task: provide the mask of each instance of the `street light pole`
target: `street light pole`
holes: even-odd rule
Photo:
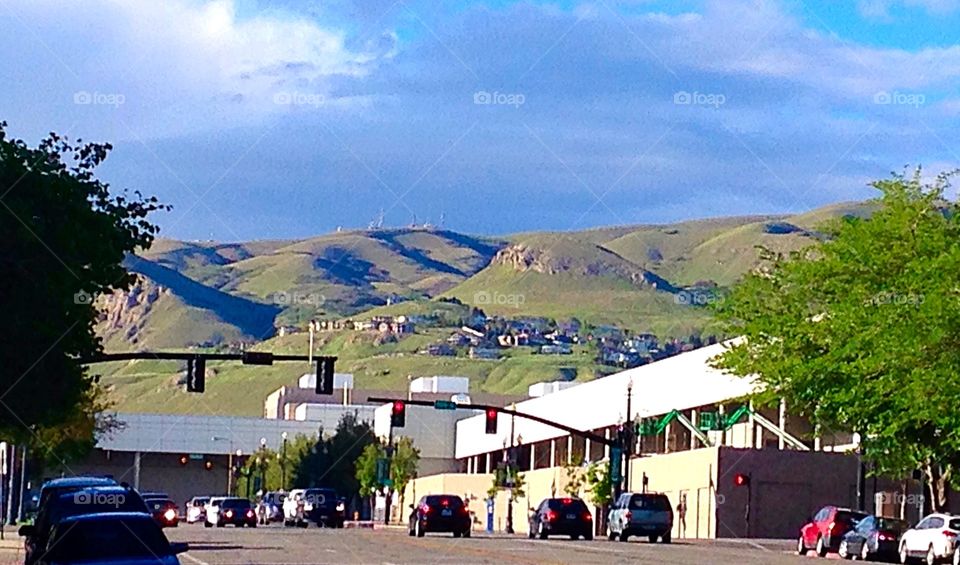
[[[510,449],[508,459],[506,475],[509,489],[508,496],[508,505],[505,532],[509,534],[514,534],[513,521],[513,505],[515,474],[515,466],[514,461],[517,457],[515,446],[515,417],[511,414]]]
[[[625,466],[626,470],[622,473],[624,485],[624,490],[630,492],[630,460],[634,447],[633,435],[632,400],[632,394],[633,386],[632,379],[629,379],[627,387],[627,397],[625,425],[625,436],[626,440],[623,451],[623,457],[626,464]]]
[[[282,439],[281,458],[280,465],[281,463],[281,490],[286,490],[287,483],[286,482],[286,453],[287,439],[288,435],[285,430],[281,435]]]

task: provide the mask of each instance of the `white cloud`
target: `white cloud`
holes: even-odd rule
[[[0,45],[5,61],[0,63],[0,73],[28,80],[39,71],[47,76],[37,81],[48,83],[38,108],[36,93],[22,88],[20,105],[54,119],[75,92],[118,94],[123,96],[123,105],[115,108],[85,108],[79,119],[89,116],[94,124],[109,119],[126,125],[115,130],[122,138],[162,136],[193,129],[242,125],[288,109],[273,102],[276,93],[294,91],[330,98],[330,81],[338,77],[363,77],[372,71],[383,57],[394,55],[395,38],[389,36],[356,52],[347,47],[344,32],[323,27],[315,21],[277,12],[241,18],[232,0],[199,2],[186,0],[154,1],[99,0],[80,3],[28,0],[5,2],[9,24],[2,27],[17,33],[4,33]]]

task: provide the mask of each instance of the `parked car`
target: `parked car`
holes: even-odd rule
[[[818,556],[824,557],[830,552],[837,552],[843,536],[854,528],[857,523],[868,516],[865,512],[832,506],[824,506],[801,528],[796,551],[803,556],[809,549],[814,548]]]
[[[178,508],[177,504],[171,500],[167,499],[151,499],[145,503],[148,509],[154,518],[161,527],[175,527],[179,524]]]
[[[226,497],[219,500],[213,511],[208,514],[207,521],[218,527],[223,527],[227,525],[232,525],[236,527],[257,527],[257,519],[252,504],[248,499],[235,497]]]
[[[855,528],[843,536],[839,544],[838,552],[841,558],[851,559],[858,557],[862,560],[876,559],[893,560],[897,558],[900,538],[903,532],[909,528],[907,522],[898,519],[874,516],[869,516],[859,521]]]
[[[219,506],[226,497],[221,496],[219,497],[211,497],[209,501],[205,506],[204,515],[204,527],[213,527],[214,521],[211,519],[219,513]]]
[[[960,556],[956,555],[956,546],[960,529],[960,517],[942,513],[934,513],[925,517],[912,528],[905,531],[900,538],[898,551],[901,563],[906,563],[913,558],[922,557],[928,565],[932,565],[946,559],[953,557],[955,562],[960,561]]]
[[[305,527],[307,524],[305,512],[305,499],[304,497],[305,489],[292,489],[283,502],[283,522],[284,526],[294,526]]]
[[[21,526],[18,533],[25,538],[25,563],[32,564],[38,560],[42,551],[47,547],[53,528],[66,518],[87,514],[121,512],[134,512],[148,514],[147,507],[135,490],[115,484],[108,486],[93,486],[69,491],[62,489],[49,491],[34,524]]]
[[[345,518],[344,514],[345,506],[339,499],[335,490],[328,488],[310,488],[303,491],[304,506],[303,508],[305,519],[320,526],[339,528],[343,527]]]
[[[37,499],[37,515],[32,529],[26,529],[27,534],[21,527],[21,534],[24,538],[25,561],[26,565],[33,563],[39,553],[37,549],[43,549],[46,540],[39,540],[35,537],[41,532],[48,532],[52,525],[47,516],[50,501],[62,494],[74,492],[83,488],[98,486],[107,486],[118,485],[112,477],[92,476],[78,476],[73,477],[53,479],[45,482],[41,487]]]
[[[424,495],[416,505],[411,505],[408,533],[411,536],[423,537],[426,533],[452,533],[455,538],[471,536],[471,517],[467,507],[458,495]]]
[[[158,499],[165,500],[170,498],[165,492],[155,491],[144,491],[139,493],[141,498],[146,502],[146,501]]]
[[[37,565],[71,564],[96,565],[131,565],[148,564],[173,565],[181,563],[175,555],[189,550],[187,544],[171,544],[151,517],[145,513],[112,512],[81,515],[66,518],[53,528],[43,556]]]
[[[625,542],[632,536],[646,536],[652,544],[659,539],[664,543],[670,543],[673,524],[673,513],[671,503],[666,495],[659,493],[623,493],[614,503],[608,515],[608,539],[613,540],[618,539]]]
[[[186,503],[184,516],[185,520],[188,524],[198,522],[204,519],[205,515],[205,507],[209,502],[211,497],[207,496],[197,496],[199,497],[194,497]]]
[[[277,522],[283,520],[283,503],[287,496],[287,493],[283,492],[275,492],[274,491],[265,493],[262,499],[263,504],[266,506],[267,514],[267,520],[270,522]]]
[[[572,539],[576,539],[581,536],[586,540],[593,540],[593,517],[585,503],[578,498],[566,497],[568,498],[550,498],[543,500],[529,518],[529,538],[547,539],[551,535],[567,535]]]

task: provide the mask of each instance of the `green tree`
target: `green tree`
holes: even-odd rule
[[[590,464],[584,473],[583,481],[589,495],[589,500],[595,505],[605,509],[612,502],[613,492],[613,486],[610,473],[609,464],[602,462],[596,462]]]
[[[386,455],[383,446],[379,443],[370,443],[364,447],[364,449],[356,463],[356,476],[359,487],[359,495],[364,498],[370,501],[371,517],[374,511],[373,504],[373,496],[382,485],[377,473],[378,461]]]
[[[934,509],[945,508],[947,484],[958,485],[955,474],[960,458],[960,413],[954,403],[960,392],[960,212],[956,203],[944,200],[949,175],[941,175],[933,183],[924,183],[919,170],[872,183],[881,194],[867,219],[848,215],[821,228],[824,238],[808,248],[785,256],[764,252],[765,265],[739,283],[725,299],[718,302],[717,312],[728,333],[745,337],[715,361],[716,366],[743,376],[754,375],[761,388],[754,401],[770,405],[784,398],[790,411],[808,417],[817,427],[860,433],[863,458],[874,463],[874,473],[903,476],[918,468],[925,472]]]
[[[394,490],[399,493],[399,506],[402,517],[404,505],[405,490],[410,481],[417,476],[418,469],[420,458],[420,450],[414,446],[412,439],[408,437],[400,437],[395,443],[394,450],[390,465],[390,472]]]
[[[562,491],[570,496],[578,497],[582,488],[585,486],[585,471],[581,462],[572,462],[564,466],[564,473],[566,477],[566,481]]]
[[[355,465],[367,445],[378,442],[369,423],[359,420],[355,413],[347,413],[342,416],[333,435],[329,437],[324,437],[321,430],[320,439],[316,441],[312,447],[308,448],[302,459],[294,467],[294,485],[303,488],[317,486],[333,487],[341,496],[352,497],[359,494],[360,485],[357,478]]]
[[[127,254],[150,247],[158,229],[146,219],[151,212],[165,208],[154,198],[143,198],[140,193],[115,192],[93,174],[112,148],[109,144],[75,143],[52,133],[34,149],[21,140],[7,137],[5,122],[0,122],[0,274],[0,336],[0,366],[5,367],[0,378],[0,433],[19,442],[36,440],[60,424],[92,434],[98,431],[97,425],[76,425],[81,418],[90,423],[96,414],[85,413],[80,419],[76,408],[90,405],[95,383],[80,360],[101,351],[101,341],[93,331],[98,314],[93,300],[97,295],[128,288],[135,279],[121,264]],[[74,447],[93,443],[81,437],[71,437],[64,451],[72,454]],[[61,448],[54,446],[39,446],[51,454]]]

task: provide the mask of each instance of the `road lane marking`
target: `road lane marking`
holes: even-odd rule
[[[193,556],[188,553],[183,553],[182,556],[188,559],[197,565],[210,565],[210,564]]]

